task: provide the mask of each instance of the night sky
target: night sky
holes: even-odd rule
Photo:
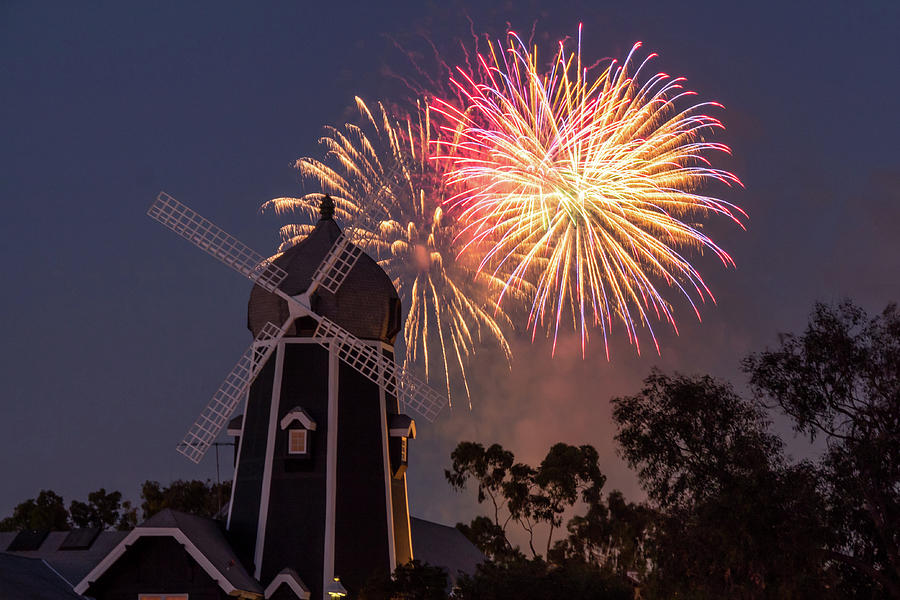
[[[449,524],[470,517],[475,500],[451,493],[441,475],[458,440],[500,442],[524,460],[537,462],[555,441],[594,444],[601,453],[608,489],[621,488],[634,500],[641,497],[634,477],[616,456],[608,400],[637,390],[652,366],[689,373],[712,373],[744,386],[740,358],[776,342],[776,332],[801,330],[814,302],[851,298],[872,312],[900,298],[900,169],[897,65],[900,60],[900,2],[609,3],[597,2],[420,3],[342,2],[221,3],[3,2],[0,6],[0,199],[2,359],[0,363],[0,517],[42,489],[53,489],[70,501],[102,486],[136,500],[145,479],[216,478],[213,452],[197,467],[173,449],[251,338],[245,326],[249,283],[145,217],[145,209],[162,188],[265,254],[275,251],[277,218],[257,212],[264,200],[303,192],[292,162],[300,156],[322,156],[317,140],[324,124],[342,124],[352,112],[353,97],[403,99],[407,90],[387,72],[406,73],[411,65],[391,40],[420,49],[423,34],[442,50],[471,40],[466,12],[478,31],[503,39],[507,23],[526,36],[536,21],[535,40],[550,52],[583,21],[586,58],[622,57],[637,39],[660,55],[655,68],[687,77],[690,88],[725,105],[723,141],[733,147],[734,159],[720,163],[743,179],[746,188],[721,193],[749,213],[746,232],[721,220],[710,224],[715,240],[735,258],[737,269],[725,269],[707,256],[697,261],[719,304],[702,306],[702,324],[680,306],[679,337],[660,328],[661,357],[647,343],[638,357],[617,326],[608,363],[598,334],[583,360],[577,336],[564,336],[553,359],[547,341],[515,336],[513,370],[486,352],[472,369],[474,409],[456,408],[433,425],[421,422],[411,450],[410,513]],[[789,445],[797,456],[809,452],[801,440]]]

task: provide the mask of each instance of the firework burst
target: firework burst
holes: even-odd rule
[[[709,249],[726,265],[734,265],[730,256],[700,230],[702,225],[685,220],[719,214],[740,223],[741,209],[698,191],[709,182],[741,185],[734,174],[710,167],[708,155],[730,149],[705,137],[724,127],[720,121],[702,112],[718,103],[689,104],[683,78],[672,78],[662,72],[643,78],[652,55],[636,63],[637,43],[623,63],[612,62],[604,69],[582,65],[580,26],[575,52],[568,52],[562,41],[550,68],[541,70],[536,53],[511,32],[507,48],[491,45],[486,55],[477,54],[476,69],[461,69],[452,80],[463,103],[435,100],[432,108],[444,117],[436,160],[448,163],[447,182],[465,187],[447,203],[465,225],[464,232],[474,244],[489,244],[486,251],[479,250],[480,269],[497,274],[506,268],[506,291],[527,280],[534,284],[528,324],[533,337],[539,328],[546,328],[555,341],[561,325],[569,320],[580,333],[583,353],[591,326],[600,326],[609,358],[608,337],[615,320],[624,323],[630,341],[640,353],[638,327],[645,324],[659,353],[651,317],[670,323],[677,333],[672,306],[658,286],[661,282],[688,301],[699,319],[697,300],[714,299],[696,268],[681,253],[684,248]]]
[[[452,401],[452,374],[458,372],[471,408],[466,367],[480,340],[497,346],[508,361],[512,353],[500,325],[511,324],[503,309],[481,299],[493,297],[489,289],[502,287],[506,280],[478,270],[469,257],[459,257],[459,228],[441,205],[449,195],[440,169],[443,165],[427,160],[433,129],[428,108],[418,111],[416,119],[396,120],[380,102],[374,114],[360,98],[355,99],[364,125],[347,124],[341,129],[328,127],[320,142],[327,150],[326,162],[304,156],[295,163],[302,177],[315,182],[335,200],[337,215],[346,221],[375,201],[380,205],[373,212],[382,216],[366,229],[357,243],[375,257],[390,276],[409,310],[403,332],[406,363],[420,365],[429,379],[436,375],[444,379],[448,401]],[[297,198],[278,198],[265,203],[262,208],[315,219],[322,193],[313,193]],[[302,240],[312,227],[307,223],[291,223],[281,228],[282,251]]]

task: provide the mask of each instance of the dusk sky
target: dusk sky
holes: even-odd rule
[[[499,356],[484,352],[472,367],[473,410],[458,405],[431,424],[420,421],[409,470],[410,514],[450,524],[472,517],[475,496],[456,496],[442,480],[451,449],[461,440],[498,442],[535,464],[553,443],[592,444],[600,451],[608,489],[620,488],[632,499],[642,498],[634,477],[617,456],[608,399],[637,392],[651,368],[725,377],[743,389],[740,359],[777,342],[776,332],[802,330],[814,302],[851,298],[872,313],[900,299],[900,82],[900,2],[471,2],[278,2],[268,3],[4,2],[0,6],[0,189],[4,210],[0,219],[2,356],[0,362],[0,518],[42,489],[54,489],[69,502],[103,486],[137,501],[141,481],[215,478],[214,452],[194,466],[174,448],[252,337],[245,327],[250,283],[145,217],[146,207],[164,189],[266,255],[277,249],[279,218],[258,213],[262,201],[304,192],[292,162],[302,156],[322,157],[317,141],[325,124],[340,125],[353,114],[353,98],[405,100],[410,91],[389,73],[412,75],[411,63],[393,42],[415,50],[430,41],[451,57],[460,40],[471,47],[470,29],[503,41],[508,25],[526,36],[531,32],[545,57],[583,22],[585,58],[623,57],[636,40],[660,55],[654,68],[687,77],[689,87],[726,108],[715,113],[728,127],[719,140],[733,147],[734,157],[718,164],[740,176],[746,188],[716,192],[748,212],[747,231],[721,220],[710,222],[709,230],[738,266],[728,270],[708,256],[696,261],[718,302],[701,306],[702,323],[677,303],[680,335],[658,326],[661,356],[647,343],[638,357],[617,325],[607,361],[599,331],[583,359],[577,334],[562,336],[554,358],[545,339],[532,342],[523,322],[512,340],[515,358],[510,371]],[[802,440],[792,440],[790,450],[799,456],[808,451]],[[776,419],[775,428],[793,439],[786,425]]]

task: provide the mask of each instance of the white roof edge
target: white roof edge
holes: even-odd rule
[[[227,595],[239,595],[246,590],[239,590],[220,572],[179,528],[138,527],[133,530],[99,563],[73,588],[76,594],[83,595],[91,583],[95,582],[115,563],[136,540],[142,537],[174,537],[204,570],[220,587]],[[258,598],[258,594],[249,592]]]
[[[393,428],[389,429],[389,435],[393,437],[407,437],[411,439],[416,439],[416,427],[414,419],[410,419],[410,426],[403,428]]]
[[[279,425],[283,431],[292,421],[297,420],[307,429],[312,431],[316,430],[316,424],[315,422],[306,411],[299,407],[295,407],[287,412],[281,420]]]
[[[265,590],[265,599],[271,598],[271,597],[282,583],[286,583],[297,596],[302,600],[309,600],[311,596],[310,592],[299,577],[293,577],[290,573],[281,572],[272,580]]]

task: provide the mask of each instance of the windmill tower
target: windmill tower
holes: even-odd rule
[[[393,341],[402,324],[400,301],[389,278],[376,263],[351,242],[358,229],[351,224],[344,233],[334,221],[330,199],[322,203],[320,220],[306,239],[273,260],[266,259],[164,192],[148,210],[148,215],[255,282],[248,308],[248,325],[255,338],[186,436],[179,451],[198,463],[241,402],[246,406],[239,430],[237,462],[227,525],[230,541],[247,569],[265,587],[290,568],[301,578],[313,599],[327,598],[337,576],[352,594],[373,574],[388,572],[412,558],[405,476],[407,440],[415,436],[415,423],[401,411],[406,407],[433,421],[445,399],[393,362]]]

